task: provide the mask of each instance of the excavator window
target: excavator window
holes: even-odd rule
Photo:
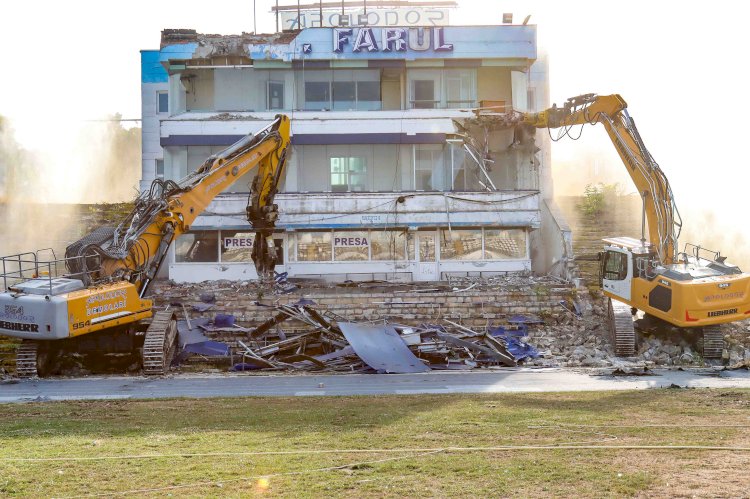
[[[623,280],[627,277],[628,265],[628,259],[626,254],[614,251],[607,251],[606,253],[604,265],[604,280]]]

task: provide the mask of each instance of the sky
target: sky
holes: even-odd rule
[[[513,12],[517,23],[531,13],[531,24],[537,24],[540,50],[549,54],[551,100],[559,103],[579,93],[619,93],[624,97],[647,146],[670,179],[679,204],[688,211],[701,207],[716,211],[716,224],[724,224],[740,238],[747,232],[747,192],[750,176],[748,154],[740,148],[748,141],[748,126],[744,119],[749,82],[745,51],[750,45],[750,29],[746,26],[750,7],[746,2],[721,0],[711,2],[635,0],[624,3],[601,1],[505,1],[459,0],[459,8],[451,13],[451,24],[499,24],[503,12]],[[0,114],[11,117],[18,138],[25,146],[64,156],[69,135],[85,121],[118,112],[126,118],[140,117],[140,82],[139,49],[158,49],[161,28],[192,28],[204,33],[230,34],[253,30],[253,0],[176,0],[105,2],[100,0],[36,1],[4,0],[0,24],[0,38],[4,51],[0,82]],[[564,141],[553,145],[553,162],[568,164],[587,153],[601,154],[607,162],[619,162],[602,128],[588,127],[581,142]],[[276,23],[269,9],[275,0],[256,0],[258,32],[273,32]]]

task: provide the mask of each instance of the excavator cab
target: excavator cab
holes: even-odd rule
[[[603,253],[600,265],[600,278],[602,289],[624,300],[630,300],[631,292],[631,283],[633,276],[633,255],[628,249],[616,246],[607,246]]]

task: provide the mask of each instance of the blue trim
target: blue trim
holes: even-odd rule
[[[446,133],[426,133],[409,135],[405,133],[372,133],[370,134],[299,134],[292,136],[291,143],[295,145],[329,145],[370,144],[440,144],[446,141]],[[172,135],[160,138],[161,147],[174,146],[227,146],[232,144],[244,137],[244,135]]]
[[[142,83],[163,83],[168,82],[168,75],[166,71],[159,61],[160,57],[160,50],[141,50],[141,79]]]
[[[352,228],[364,230],[371,229],[406,229],[422,227],[434,228],[439,227],[447,228],[447,224],[438,224],[434,222],[430,223],[416,223],[388,224],[369,224],[365,225],[359,224],[276,224],[277,231],[282,232],[287,230],[296,231]],[[516,228],[533,228],[532,224],[510,223],[499,223],[495,221],[482,223],[476,222],[450,222],[451,227],[493,227]],[[189,230],[246,230],[251,228],[250,224],[244,225],[212,226],[197,225],[193,224]]]
[[[385,144],[433,144],[444,143],[446,139],[446,134],[442,133],[426,133],[409,135],[405,133],[370,133],[368,134],[314,134],[294,135],[292,138],[292,145],[314,145]]]
[[[171,146],[228,146],[233,144],[245,136],[246,135],[175,135],[177,136],[160,137],[160,144],[162,147]]]

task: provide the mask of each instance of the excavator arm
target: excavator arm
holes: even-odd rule
[[[273,203],[285,162],[290,138],[290,122],[287,116],[277,115],[276,119],[267,127],[242,139],[221,152],[208,158],[199,168],[178,182],[158,179],[153,182],[150,189],[138,196],[133,210],[124,222],[114,229],[97,231],[67,248],[66,255],[70,262],[77,262],[70,271],[78,274],[88,281],[103,281],[126,280],[134,284],[142,297],[164,260],[170,244],[179,236],[190,230],[191,225],[217,195],[247,173],[257,168],[252,184],[247,209],[248,220],[256,231],[253,252],[253,259],[260,277],[268,279],[273,270],[276,256],[271,236],[279,208]]]
[[[601,123],[605,128],[627,170],[643,201],[645,217],[647,221],[650,242],[654,245],[662,265],[676,263],[678,238],[681,227],[681,221],[668,180],[645,146],[632,119],[627,112],[627,104],[621,96],[616,94],[604,96],[593,94],[586,94],[569,99],[561,109],[556,106],[541,112],[524,114],[522,123],[535,128],[564,128],[580,125]]]

